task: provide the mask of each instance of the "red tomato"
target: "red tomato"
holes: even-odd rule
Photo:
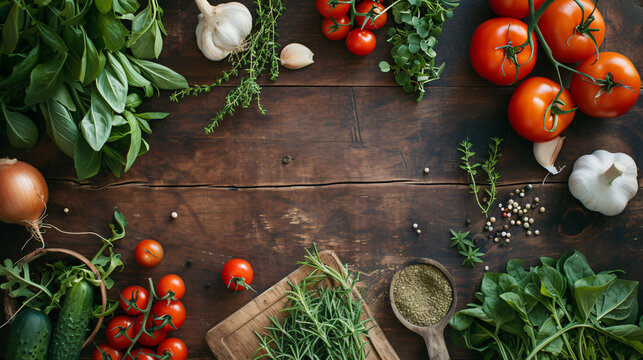
[[[361,55],[361,56],[370,54],[374,49],[376,45],[376,39],[373,33],[369,30],[360,30],[359,28],[355,28],[349,32],[346,38],[346,46],[350,52],[356,55]]]
[[[332,18],[323,18],[321,28],[324,36],[331,40],[340,40],[346,37],[350,30],[350,20],[347,16],[343,15],[335,18],[335,23]],[[335,31],[336,21],[337,25],[344,25],[342,26],[338,26]]]
[[[596,80],[605,80],[603,86],[595,85],[588,79],[577,74],[573,75],[571,82],[571,92],[574,100],[581,111],[589,116],[603,118],[617,117],[627,112],[637,101],[640,93],[641,83],[641,78],[635,67],[627,57],[615,52],[601,52],[596,61],[596,55],[587,59],[576,68],[578,70],[592,77]]]
[[[152,349],[144,348],[139,348],[132,350],[131,355],[132,355],[134,360],[156,360],[156,359],[153,355],[155,354],[153,350]],[[128,356],[128,360],[130,359]]]
[[[470,60],[475,71],[482,77],[499,85],[509,85],[523,78],[531,72],[536,62],[537,45],[535,35],[533,44],[534,50],[531,57],[531,47],[527,46],[521,50],[516,50],[516,60],[519,65],[518,71],[515,65],[510,59],[507,52],[513,48],[501,48],[505,46],[519,46],[527,40],[528,34],[528,29],[525,23],[515,18],[501,17],[488,20],[481,24],[475,31],[471,42],[470,53]]]
[[[168,274],[160,279],[156,290],[158,296],[162,298],[166,296],[170,290],[173,294],[173,299],[180,300],[184,296],[185,292],[185,285],[183,280],[178,275],[172,274]]]
[[[188,351],[187,347],[184,342],[177,338],[168,338],[159,345],[157,349],[157,354],[162,355],[167,352],[170,356],[169,360],[187,360]]]
[[[174,326],[173,328],[170,323],[166,323],[161,330],[170,331],[178,329],[182,326],[186,318],[186,311],[182,302],[178,300],[170,300],[168,305],[168,300],[162,300],[155,303],[152,307],[152,315],[154,318],[154,326],[160,326],[164,320],[157,320],[157,318],[163,317],[169,315]]]
[[[582,61],[596,53],[598,48],[587,34],[592,34],[599,47],[602,43],[605,33],[605,24],[603,18],[591,0],[577,0],[583,5],[584,13],[575,0],[557,0],[546,9],[539,21],[539,27],[556,60],[565,63],[574,63]],[[599,29],[591,32],[590,29]]]
[[[156,240],[147,239],[142,241],[136,246],[135,251],[135,260],[140,266],[149,268],[158,265],[162,261],[164,253],[161,245]]]
[[[364,29],[375,30],[381,28],[386,23],[387,17],[387,13],[383,11],[386,9],[383,5],[378,2],[372,1],[366,1],[362,2],[356,6],[356,12],[359,13],[366,14],[372,11],[373,17],[377,18],[374,20],[367,16],[355,16],[356,27],[361,29],[365,21],[367,21],[366,25],[364,25]]]
[[[564,114],[558,114],[558,120],[554,131],[546,131],[544,127],[550,130],[554,127],[555,120],[550,110],[547,109],[560,89],[559,84],[553,81],[543,77],[531,77],[518,86],[514,92],[510,100],[508,110],[508,116],[511,124],[515,131],[523,137],[533,142],[543,142],[551,140],[559,135],[566,129],[573,119],[575,112]],[[570,110],[575,108],[571,95],[567,89],[564,89],[559,99],[565,103],[558,107],[562,110]]]
[[[237,291],[242,290],[246,290],[253,281],[253,270],[250,264],[246,261],[242,259],[232,259],[225,264],[222,270],[222,281],[228,288]]]
[[[167,335],[167,331],[162,329],[151,332],[149,330],[152,326],[151,316],[149,316],[146,322],[145,328],[151,334],[142,333],[138,340],[138,343],[144,346],[148,346],[152,347],[157,345],[165,339]],[[134,326],[134,331],[135,335],[141,331],[144,315],[142,314],[135,319]]]
[[[335,18],[341,16],[346,15],[350,9],[350,4],[344,3],[336,4],[335,8],[329,4],[329,0],[316,0],[316,6],[319,13],[324,17],[333,17]]]
[[[529,4],[528,0],[489,0],[489,3],[492,9],[497,15],[506,17],[523,18],[527,17],[530,13]],[[545,0],[534,0],[534,6],[537,10],[542,4]]]
[[[120,306],[128,315],[137,315],[143,312],[140,310],[145,310],[147,308],[149,299],[149,294],[147,290],[140,286],[130,286],[121,291],[119,300]],[[137,308],[133,307],[134,304]]]
[[[117,349],[123,349],[129,347],[131,343],[131,339],[135,337],[134,327],[133,325],[134,319],[129,316],[121,315],[113,318],[109,323],[106,330],[106,334],[107,340],[111,346]]]
[[[123,356],[123,352],[119,349],[117,349],[106,343],[104,344],[98,345],[94,351],[93,356],[93,360],[122,360]]]

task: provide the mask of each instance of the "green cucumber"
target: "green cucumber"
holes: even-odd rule
[[[75,360],[79,357],[85,338],[87,332],[90,319],[92,315],[94,292],[93,286],[85,280],[82,280],[70,289],[66,295],[65,299],[53,332],[52,341],[49,350],[49,360]]]
[[[10,330],[7,348],[5,355],[5,360],[45,360],[46,358],[52,330],[49,317],[42,312],[34,309],[27,308],[19,312],[14,319]]]

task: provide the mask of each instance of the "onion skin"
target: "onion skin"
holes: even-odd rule
[[[38,231],[41,217],[45,210],[48,199],[48,188],[45,180],[42,174],[34,167],[24,162],[19,161],[15,159],[2,158],[0,161],[0,221],[7,223],[24,225],[31,229]]]

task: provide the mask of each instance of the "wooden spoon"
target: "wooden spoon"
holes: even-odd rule
[[[390,287],[390,300],[393,311],[400,322],[408,329],[420,335],[424,338],[427,348],[430,360],[451,360],[444,340],[443,331],[448,322],[455,312],[456,306],[456,288],[452,277],[445,267],[436,261],[428,258],[419,258],[406,263],[404,267],[395,273],[392,279]],[[401,270],[406,267],[414,264],[425,264],[433,266],[442,272],[449,282],[452,289],[453,299],[451,306],[446,316],[437,323],[433,325],[424,327],[415,325],[407,321],[398,310],[394,300],[394,284],[398,277]]]

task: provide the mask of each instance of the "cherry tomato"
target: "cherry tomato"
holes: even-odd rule
[[[519,85],[515,90],[509,102],[508,115],[511,124],[515,131],[523,137],[533,142],[543,142],[551,140],[559,135],[566,129],[573,119],[575,112],[564,114],[558,114],[558,121],[554,131],[550,132],[544,129],[545,126],[550,131],[554,126],[554,116],[547,109],[560,89],[560,85],[553,81],[543,77],[531,77]],[[563,89],[562,95],[558,98],[565,103],[558,107],[562,110],[570,110],[575,108],[571,95],[567,89]],[[548,112],[545,118],[545,111]]]
[[[148,348],[137,348],[133,350],[132,349],[131,355],[133,356],[134,360],[157,360],[153,355],[155,354],[153,350]],[[129,356],[128,359],[129,360]]]
[[[350,4],[344,3],[337,4],[334,8],[329,4],[329,0],[316,0],[316,6],[319,13],[324,17],[330,18],[331,17],[335,18],[341,16],[346,15],[350,9]]]
[[[539,21],[539,27],[556,60],[565,63],[574,63],[582,61],[596,53],[604,38],[605,32],[605,24],[603,18],[591,0],[578,0],[582,5],[584,10],[573,0],[558,0],[551,4],[545,11]],[[597,44],[596,46],[590,37],[590,32]]]
[[[596,55],[587,59],[577,67],[577,70],[589,75],[597,80],[608,80],[606,85],[601,86],[590,83],[588,79],[577,74],[573,75],[571,82],[571,92],[574,100],[581,111],[589,116],[601,118],[617,117],[629,111],[637,101],[640,94],[641,78],[636,68],[628,58],[618,53],[612,52],[601,52],[596,61]],[[618,83],[622,86],[614,86]]]
[[[528,0],[489,0],[489,4],[494,12],[499,16],[519,18],[524,18],[530,15],[529,3]],[[537,10],[542,4],[545,0],[534,0],[534,6]]]
[[[161,245],[156,240],[147,239],[142,241],[136,246],[135,251],[135,260],[140,266],[149,268],[158,265],[162,261],[164,253]]]
[[[161,320],[157,320],[157,318],[169,315],[171,318],[172,323],[174,327],[169,323],[166,323],[161,330],[172,331],[178,329],[182,326],[185,321],[186,317],[186,311],[184,306],[182,302],[178,300],[173,300],[169,301],[169,305],[167,300],[162,300],[157,302],[153,305],[151,310],[152,312],[154,326],[160,326],[163,321]]]
[[[188,351],[187,347],[184,342],[177,338],[168,338],[159,345],[157,349],[157,354],[162,355],[166,352],[171,355],[170,360],[187,360]]]
[[[130,286],[121,291],[119,300],[120,306],[128,315],[137,315],[142,313],[141,309],[143,310],[147,308],[149,299],[149,294],[147,290],[140,286]],[[131,305],[134,305],[139,308],[137,309]]]
[[[482,77],[499,85],[509,85],[523,78],[531,72],[536,62],[536,51],[537,47],[534,36],[534,49],[533,56],[531,56],[531,47],[527,46],[521,50],[516,50],[516,60],[519,65],[518,71],[506,53],[513,48],[502,48],[506,46],[519,46],[527,40],[528,34],[528,29],[525,23],[515,18],[501,17],[488,20],[481,24],[475,31],[471,42],[470,53],[470,60],[475,71]],[[519,75],[516,77],[517,71]]]
[[[117,349],[123,349],[129,347],[131,343],[131,339],[135,336],[133,323],[134,319],[129,316],[121,315],[113,318],[109,323],[106,330],[106,334],[107,340],[111,346]],[[127,337],[123,334],[118,335],[123,330]]]
[[[344,15],[333,19],[336,21],[334,22],[332,18],[324,18],[321,25],[322,31],[325,37],[331,40],[340,40],[346,37],[350,30],[350,25],[346,25],[350,23],[350,19]],[[339,26],[335,31],[335,22],[339,25],[345,25],[343,26]]]
[[[386,9],[383,5],[378,2],[365,0],[356,6],[356,12],[364,14],[369,13],[371,10],[374,15],[373,16],[377,18],[374,20],[367,16],[355,16],[356,27],[361,29],[365,21],[367,21],[366,25],[364,25],[364,29],[375,30],[381,28],[386,23],[387,17],[387,13],[383,11]]]
[[[246,261],[242,259],[232,259],[225,264],[222,270],[222,281],[228,288],[237,291],[242,290],[246,290],[253,281],[253,270],[250,264]]]
[[[349,51],[354,54],[362,56],[370,54],[374,49],[376,45],[376,39],[373,33],[369,30],[360,30],[359,28],[355,28],[349,32],[346,38],[346,45]]]
[[[172,299],[179,300],[184,296],[185,292],[185,285],[183,280],[178,275],[172,274],[168,274],[161,278],[158,283],[156,291],[158,296],[162,298],[170,291],[174,294]]]
[[[117,349],[106,343],[97,346],[93,353],[93,360],[122,360],[123,356],[123,352],[119,349]]]
[[[138,340],[138,343],[144,346],[148,346],[152,347],[157,345],[165,339],[167,335],[167,331],[162,329],[151,332],[149,330],[152,326],[151,316],[148,317],[145,328],[150,332],[150,336],[145,333],[142,333]],[[134,326],[134,334],[138,334],[140,331],[142,326],[144,315],[142,314],[135,319]]]

